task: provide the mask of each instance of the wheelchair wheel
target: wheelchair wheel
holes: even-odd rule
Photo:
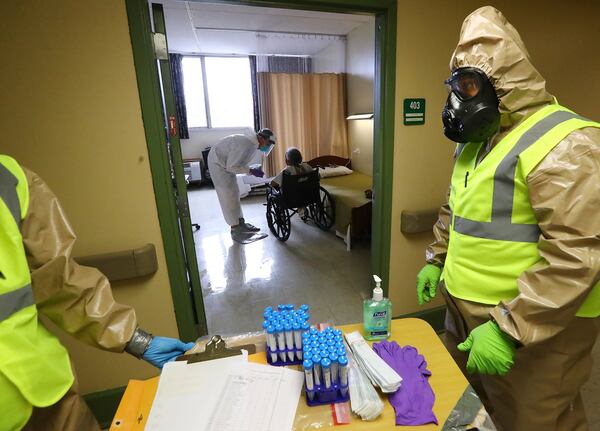
[[[270,231],[281,241],[285,241],[289,238],[291,231],[291,223],[288,211],[287,209],[283,208],[276,198],[270,196],[267,200],[267,221]]]
[[[335,207],[333,199],[327,190],[320,186],[320,201],[311,206],[312,216],[317,226],[323,230],[327,231],[332,227],[335,221]]]

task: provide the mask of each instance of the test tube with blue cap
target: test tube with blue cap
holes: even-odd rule
[[[292,325],[290,321],[286,321],[283,326],[284,330],[285,338],[285,342],[288,352],[287,350],[287,355],[289,360],[292,361],[294,360],[294,334],[292,329]]]
[[[343,397],[347,395],[348,389],[348,360],[346,356],[342,356],[338,358],[338,363],[340,387],[340,391]]]
[[[328,357],[331,362],[331,374],[332,382],[337,382],[339,377],[338,376],[338,356],[335,352],[331,352]]]
[[[294,338],[294,345],[297,350],[296,349],[296,354],[298,359],[302,360],[302,352],[303,342],[301,334],[302,334],[301,330],[301,326],[300,322],[296,321],[294,321],[292,326]]]
[[[319,331],[316,328],[312,327],[309,330],[310,334],[313,335],[317,335]]]
[[[285,361],[285,336],[284,329],[283,325],[282,325],[278,323],[275,327],[275,333],[277,341],[277,345],[279,350],[279,356],[281,361]]]
[[[331,373],[331,362],[329,358],[325,357],[321,359],[321,366],[323,379],[323,383],[326,389],[330,389],[332,384]]]
[[[314,397],[314,381],[313,362],[309,359],[305,359],[303,362],[303,366],[305,377],[306,391],[309,398],[312,401]]]
[[[344,347],[342,347],[337,349],[336,354],[339,356],[344,356],[346,355],[346,351]]]
[[[321,359],[320,355],[316,354],[314,354],[311,359],[313,363],[313,367],[314,373],[313,372],[314,380],[316,385],[320,385],[321,383],[321,364],[320,366]]]
[[[271,325],[269,325],[266,330],[267,332],[267,343],[270,355],[271,361],[272,363],[277,361],[277,343],[275,333],[275,327]]]

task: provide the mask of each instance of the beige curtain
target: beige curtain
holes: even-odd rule
[[[334,155],[348,158],[349,150],[347,135],[346,111],[345,75],[329,73],[323,74],[296,74],[263,72],[257,73],[261,126],[272,128],[278,139],[278,143],[267,160],[267,166],[263,166],[268,175],[276,175],[285,165],[285,150],[290,147],[297,147],[301,152],[305,161],[324,155]]]

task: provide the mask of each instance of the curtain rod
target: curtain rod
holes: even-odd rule
[[[310,36],[331,37],[335,38],[346,39],[346,35],[342,34],[313,33],[307,32],[276,31],[272,30],[255,30],[235,28],[228,28],[206,27],[195,27],[196,30],[204,30],[229,32],[241,32],[262,33],[279,34],[283,34],[305,36]]]
[[[173,50],[168,52],[171,54],[178,54],[188,56],[194,56],[217,57],[239,57],[258,56],[281,57],[311,58],[311,55],[287,54],[277,54],[255,53],[239,53],[241,54],[234,53],[224,54],[206,53],[187,51],[177,51]]]

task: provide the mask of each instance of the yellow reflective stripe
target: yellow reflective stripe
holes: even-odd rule
[[[0,322],[8,318],[15,313],[29,306],[34,305],[34,298],[31,284],[27,284],[27,285],[0,295]]]

